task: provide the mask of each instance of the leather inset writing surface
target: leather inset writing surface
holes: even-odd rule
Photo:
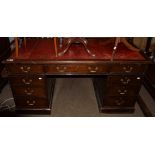
[[[80,60],[82,59],[87,60],[85,59],[92,60],[98,60],[96,59],[103,60],[111,60],[113,49],[113,43],[104,44],[104,39],[89,39],[88,42],[88,48],[95,53],[95,57],[93,57],[87,53],[86,53],[84,48],[81,46],[71,46],[68,52],[61,56],[56,57],[55,54],[54,45],[53,41],[50,40],[52,39],[36,39],[38,40],[32,39],[28,39],[26,49],[24,48],[20,48],[19,50],[19,54],[17,58],[13,54],[13,58],[18,59],[34,59],[56,60]],[[129,50],[123,43],[120,43],[115,54],[114,59],[126,60],[145,60],[143,56],[138,52]],[[61,51],[59,48],[57,49]]]

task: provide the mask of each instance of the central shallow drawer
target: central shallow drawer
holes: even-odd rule
[[[93,65],[95,64],[91,65],[77,64],[67,65],[69,64],[65,64],[61,65],[52,65],[46,66],[46,73],[61,73],[59,74],[64,73],[92,73],[90,74],[97,73],[101,73],[108,72],[109,68],[110,67],[106,64],[102,65]]]

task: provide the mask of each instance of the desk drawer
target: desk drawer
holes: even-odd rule
[[[132,97],[115,97],[114,95],[114,97],[106,99],[104,105],[104,106],[108,106],[123,107],[131,107],[135,105],[135,101],[136,101],[134,96],[134,98]]]
[[[48,100],[47,100],[43,98],[28,98],[30,97],[22,98],[19,97],[15,98],[15,103],[17,108],[48,108],[49,106]]]
[[[9,77],[9,78],[11,85],[18,85],[33,86],[44,86],[45,85],[45,81],[46,81],[44,76],[40,76],[42,75],[38,76],[34,75],[35,76],[13,76]]]
[[[26,97],[30,96],[37,97],[42,97],[46,98],[47,96],[46,89],[43,87],[26,87],[22,86],[24,87],[20,86],[21,87],[17,86],[19,87],[15,86],[17,87],[12,87],[13,92],[15,96],[25,96]]]
[[[123,86],[125,85],[111,85],[107,87],[107,95],[110,96],[137,96],[138,93],[140,89],[140,86],[135,86],[127,85]]]
[[[142,64],[114,64],[116,65],[112,65],[111,70],[110,72],[114,72],[115,73],[119,72],[124,73],[143,73],[145,71],[146,67],[146,65]]]
[[[105,64],[103,65],[89,65],[85,64],[87,65],[80,64],[70,65],[65,64],[63,65],[56,65],[46,66],[46,72],[49,73],[61,73],[59,74],[64,73],[93,73],[91,74],[96,73],[103,73],[108,71],[109,70],[109,66]]]
[[[112,85],[116,84],[121,85],[140,85],[141,83],[141,81],[142,77],[138,76],[127,76],[123,75],[125,76],[119,75],[121,76],[114,75],[116,76],[108,76],[108,85]]]
[[[30,64],[10,64],[6,66],[8,67],[7,68],[9,72],[9,73],[16,74],[23,73],[21,74],[25,73],[24,74],[34,73],[38,74],[36,73],[43,73],[43,66],[41,65],[39,65],[37,64],[38,65],[34,64],[36,65]]]

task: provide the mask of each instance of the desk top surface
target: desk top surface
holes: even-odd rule
[[[56,61],[56,60],[60,61],[75,60],[75,61],[82,60],[90,60],[94,61],[96,60],[103,61],[101,60],[106,61],[111,60],[114,44],[114,42],[110,42],[106,43],[104,38],[99,38],[97,39],[93,38],[89,38],[88,41],[88,49],[97,55],[93,57],[86,52],[83,45],[75,44],[71,45],[69,51],[62,56],[60,56],[56,57],[54,48],[54,44],[53,39],[47,39],[49,38],[46,39],[27,39],[27,43],[26,48],[23,47],[19,48],[19,55],[17,58],[15,55],[15,51],[11,57],[15,60],[44,60],[42,61],[51,60]],[[123,60],[136,61],[142,61],[146,59],[141,55],[141,53],[140,52],[129,50],[123,43],[119,43],[118,46],[117,50],[114,56],[114,60],[118,60],[123,61]],[[58,47],[58,52],[61,51],[60,47],[59,49]]]

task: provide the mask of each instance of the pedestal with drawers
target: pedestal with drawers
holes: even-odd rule
[[[21,64],[17,63],[18,64],[11,64],[7,65],[7,68],[9,72],[9,79],[11,86],[14,98],[16,105],[16,111],[19,113],[49,113],[51,112],[52,104],[52,99],[54,88],[55,83],[55,79],[47,79],[47,78],[44,74],[44,70],[42,65],[25,64]]]
[[[105,79],[101,78],[93,79],[94,83],[95,93],[96,91],[96,96],[98,101],[99,107],[100,112],[134,112],[135,104],[136,100],[138,96],[141,85],[143,74],[147,66],[148,65],[140,64],[136,64],[132,63],[128,64],[118,63],[110,64],[112,65],[109,73]]]

